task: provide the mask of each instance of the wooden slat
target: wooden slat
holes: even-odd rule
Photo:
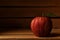
[[[46,13],[44,14],[49,13],[54,13],[52,14],[56,15],[56,17],[59,17],[60,15],[60,8],[56,7],[58,8],[0,8],[0,17],[31,17],[38,16],[42,16],[41,13],[43,14]]]
[[[19,18],[21,19],[0,19],[0,30],[3,30],[4,28],[7,29],[13,28],[13,29],[17,28],[24,29],[30,29],[30,24],[32,19],[23,19]]]
[[[0,6],[60,6],[60,0],[0,0]]]
[[[60,29],[60,19],[52,19],[53,28]]]
[[[6,28],[18,28],[27,29],[25,28],[30,29],[30,25],[32,20],[31,18],[27,19],[29,18],[26,19],[24,18],[22,19],[0,19],[0,28],[3,28],[1,29]],[[53,28],[58,29],[60,29],[60,19],[50,19],[52,20]]]

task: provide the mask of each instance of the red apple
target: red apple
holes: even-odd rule
[[[44,37],[49,35],[51,31],[52,27],[52,22],[50,18],[46,17],[37,17],[33,19],[31,23],[31,29],[34,34],[35,35],[39,37]]]

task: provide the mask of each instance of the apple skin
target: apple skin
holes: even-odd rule
[[[39,37],[46,37],[50,35],[52,28],[52,22],[50,18],[48,17],[35,17],[31,22],[31,29],[34,34],[35,35]]]

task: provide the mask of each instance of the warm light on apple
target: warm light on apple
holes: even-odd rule
[[[31,22],[31,29],[34,34],[35,35],[39,37],[44,37],[49,35],[52,29],[52,22],[50,18],[46,17],[35,17]]]

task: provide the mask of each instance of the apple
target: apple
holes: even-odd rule
[[[35,17],[31,22],[31,29],[34,34],[35,35],[39,37],[45,37],[50,35],[52,28],[52,20],[48,17]]]

